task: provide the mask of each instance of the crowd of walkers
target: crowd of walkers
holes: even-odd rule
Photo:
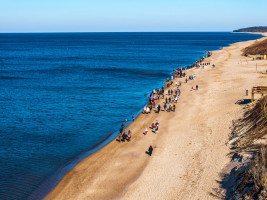
[[[176,105],[175,105],[178,101],[181,94],[181,92],[180,88],[182,84],[182,82],[181,81],[177,82],[176,80],[175,84],[175,88],[173,89],[168,89],[168,86],[173,85],[173,81],[168,79],[168,83],[166,83],[167,88],[162,87],[162,88],[153,90],[148,97],[148,101],[142,112],[143,114],[147,114],[151,113],[154,109],[155,113],[159,113],[158,114],[162,111],[167,112],[175,112],[176,108]],[[129,130],[127,131],[124,123],[128,121],[122,122],[119,135],[117,140],[120,142],[130,141],[131,139],[131,131]],[[183,72],[181,68],[179,68],[172,74],[176,77],[185,77],[185,72]],[[157,120],[156,123],[153,122],[150,128],[154,133],[158,133],[159,128],[159,124]],[[163,99],[162,106],[160,103],[156,104],[156,101],[162,99]],[[148,133],[148,129],[146,128],[144,132],[144,136]],[[133,113],[132,118],[133,122],[135,120],[135,116]],[[188,69],[188,67],[184,67],[183,69]],[[189,79],[186,78],[186,84]]]
[[[168,89],[170,85],[174,85],[172,79],[175,77],[175,78],[180,77],[180,78],[185,77],[185,83],[186,83],[190,80],[194,80],[196,76],[192,75],[190,75],[188,79],[184,70],[190,69],[194,67],[202,67],[210,65],[210,62],[203,63],[204,59],[204,57],[202,57],[193,64],[189,66],[183,67],[173,71],[172,75],[175,76],[168,80],[167,78],[166,88],[163,87],[159,89],[154,89],[150,94],[148,97],[148,101],[142,112],[144,114],[148,114],[152,112],[154,107],[154,112],[159,114],[161,111],[168,112],[175,112],[176,108],[176,105],[175,105],[178,101],[181,94],[181,92],[180,88],[183,82],[179,81],[179,84],[176,80],[174,89]],[[131,139],[131,132],[130,130],[126,130],[124,122],[123,121],[120,129],[120,133],[118,137],[119,142],[123,142],[132,140]],[[156,123],[152,122],[151,127],[149,127],[154,134],[158,133],[159,129],[159,123],[156,119]],[[147,152],[150,156],[152,155],[153,147],[150,145]],[[163,99],[162,104],[163,102],[162,106],[159,102],[156,106],[156,101],[162,99]],[[144,132],[144,135],[147,135],[148,131],[147,127]],[[211,56],[211,52],[207,52],[207,57]],[[135,116],[133,113],[132,118],[133,122],[135,120]],[[196,85],[196,90],[198,90],[198,85]],[[194,90],[193,86],[191,90]],[[212,66],[215,67],[214,63]]]
[[[201,65],[204,70],[206,65],[207,66],[210,65],[210,62],[206,62],[208,63],[200,63],[198,66],[200,69]]]
[[[147,114],[150,113],[153,108],[157,108],[155,110],[155,112],[159,114],[161,112],[159,111],[171,112],[171,111],[175,112],[176,107],[175,103],[177,103],[181,92],[180,88],[182,84],[180,80],[179,85],[176,81],[176,89],[168,89],[168,90],[163,87],[162,88],[157,90],[153,90],[149,96],[147,105],[143,108],[143,114]],[[160,100],[158,99],[164,99],[162,107],[160,104],[158,104],[156,106],[156,100]],[[166,90],[166,94],[164,93]]]

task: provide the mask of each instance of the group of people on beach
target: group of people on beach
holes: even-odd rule
[[[118,140],[119,142],[123,142],[127,141],[130,142],[131,138],[131,132],[132,131],[128,130],[128,133],[125,127],[125,124],[123,123],[127,123],[127,120],[123,121],[125,122],[122,122],[119,135],[118,136]]]
[[[212,55],[212,52],[208,51],[204,52],[208,55],[206,56],[209,57]]]
[[[152,122],[150,129],[153,131],[151,132],[158,133],[159,127],[159,123],[157,119],[155,124],[155,122]],[[148,129],[146,128],[144,132],[144,136],[145,135],[148,133]]]
[[[154,107],[155,108],[154,112],[160,114],[160,111],[165,111],[171,112],[171,111],[175,112],[176,107],[175,103],[177,103],[180,95],[181,95],[181,91],[180,88],[182,84],[180,80],[178,84],[178,81],[175,82],[176,88],[174,89],[169,89],[167,88],[173,84],[172,77],[171,79],[167,79],[166,88],[163,87],[159,89],[154,89],[150,94],[148,97],[148,101],[142,112],[144,114],[150,114]],[[194,67],[198,67],[203,66],[210,65],[210,62],[204,63],[203,64],[204,58],[203,56],[199,59],[193,64],[189,66],[183,67],[173,71],[172,75],[176,78],[178,77],[183,78],[181,77],[186,77],[185,81],[186,84],[189,80],[194,80],[196,76],[192,75],[188,77],[190,78],[187,78],[185,73],[184,70],[190,69]],[[129,141],[131,140],[131,131],[129,130],[124,129],[124,122],[122,122],[119,135],[118,138],[120,142]],[[159,127],[159,123],[156,119],[156,123],[152,122],[150,129],[155,133],[158,133]],[[166,100],[164,101],[163,102],[163,110],[159,102],[156,106],[156,101],[161,99]],[[151,156],[153,149],[153,148],[150,144],[150,146],[147,153]],[[147,127],[144,132],[144,135],[147,135],[148,131]],[[207,57],[208,57],[212,54],[209,52],[207,52]],[[133,113],[132,119],[135,120],[135,116]],[[196,90],[198,90],[198,85],[196,85]],[[192,89],[194,89],[193,86]]]
[[[201,65],[204,70],[206,65],[207,66],[210,65],[210,62],[206,62],[208,63],[200,63],[198,66],[200,69]]]
[[[181,86],[178,86],[176,91],[175,92],[171,89],[172,90],[168,90],[167,96],[168,94],[169,98],[167,97],[165,98],[165,102],[163,106],[165,112],[168,111],[168,112],[173,111],[175,111],[176,106],[177,105],[173,104],[178,102],[178,97],[179,97],[181,92],[179,88]],[[168,106],[166,105],[169,104]]]
[[[158,133],[159,125],[159,123],[157,119],[155,123],[153,121],[151,127],[153,133],[154,130],[154,133]]]
[[[180,95],[181,93],[180,87],[181,85],[181,80],[178,86],[177,80],[176,83],[177,88],[176,90],[170,89],[168,89],[166,94],[164,94],[164,92],[165,90],[163,86],[161,89],[157,90],[153,90],[151,94],[149,96],[147,105],[144,108],[142,113],[145,114],[146,114],[150,113],[153,108],[156,108],[155,112],[159,114],[161,110],[161,105],[159,104],[156,105],[155,101],[160,99],[160,96],[162,100],[163,99],[165,98],[165,101],[163,105],[163,111],[167,112],[166,111],[170,112],[171,111],[175,111],[176,107],[175,103],[177,103]]]

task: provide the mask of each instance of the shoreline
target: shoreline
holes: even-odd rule
[[[161,129],[168,130],[168,128],[160,122],[160,129],[158,135],[153,135],[151,138],[147,139],[148,137],[140,135],[140,130],[144,131],[143,127],[147,127],[150,121],[158,118],[157,114],[149,114],[149,117],[146,117],[142,114],[137,116],[135,122],[130,124],[129,127],[133,132],[133,140],[129,143],[120,144],[113,140],[107,145],[100,149],[96,152],[85,158],[67,173],[59,183],[46,197],[46,199],[58,199],[63,198],[61,199],[69,198],[69,199],[73,198],[72,196],[61,194],[63,188],[68,188],[70,192],[72,189],[68,185],[73,182],[72,178],[78,174],[82,177],[81,169],[87,169],[86,165],[92,162],[94,166],[93,168],[97,169],[95,173],[97,174],[97,171],[102,171],[98,169],[100,165],[102,169],[99,158],[104,165],[104,169],[108,165],[103,163],[107,162],[103,156],[108,153],[112,157],[113,152],[116,156],[116,152],[126,148],[129,149],[126,145],[130,146],[134,146],[133,148],[131,147],[131,157],[135,160],[142,160],[142,162],[133,167],[139,170],[138,173],[131,173],[133,174],[128,178],[132,180],[125,180],[120,183],[121,188],[126,188],[130,186],[129,184],[135,182],[141,175],[148,163],[147,155],[142,155],[136,154],[134,149],[137,145],[140,149],[142,143],[144,144],[148,142],[151,143],[155,142],[156,144],[158,140],[164,139],[161,133]],[[81,194],[85,196],[80,196],[81,199],[86,196],[95,195],[98,197],[96,194],[98,190],[86,192],[82,192],[87,190],[80,190]],[[112,193],[109,197],[117,197],[118,195],[122,195],[120,190]],[[115,167],[121,168],[122,171],[125,170],[125,166],[121,166],[124,165],[120,163]],[[189,69],[191,70],[186,70],[187,76],[189,72],[199,70],[203,69]],[[175,118],[174,113],[164,113],[169,114],[163,117],[163,118],[172,114],[170,118]],[[122,155],[123,160],[128,159],[128,157],[125,158],[123,152],[120,152],[119,158]],[[90,178],[95,178],[95,180],[100,179],[93,175],[89,173]],[[139,124],[142,128],[137,128],[132,124]],[[177,107],[181,100],[185,98],[182,94],[181,98],[178,102]],[[182,85],[182,92],[183,94],[184,88],[184,82]],[[223,51],[225,47],[221,50],[213,51],[214,52]],[[99,196],[101,200],[105,196],[100,196]],[[174,79],[179,81],[185,79]],[[240,43],[245,43],[249,41],[239,42]],[[142,140],[146,137],[146,141],[142,141]],[[107,160],[112,162],[112,158]],[[235,44],[238,44],[234,42],[230,47]],[[117,180],[113,179],[110,183]],[[146,145],[144,150],[148,149]],[[92,181],[88,180],[90,184],[90,182],[94,184]],[[56,191],[59,191],[57,196]],[[209,65],[208,68],[212,68]],[[124,147],[118,147],[122,145]],[[155,148],[156,152],[158,148]],[[97,158],[91,158],[95,156]],[[113,173],[113,170],[109,171]],[[112,192],[110,191],[104,191],[107,192]],[[117,172],[113,174],[118,174]],[[122,193],[125,195],[125,192]],[[140,142],[141,144],[137,144]],[[137,142],[134,144],[132,143]],[[96,162],[96,164],[93,163]]]
[[[54,173],[39,186],[29,197],[29,199],[42,199],[50,193],[57,185],[66,174],[71,170],[80,162],[87,157],[91,156],[92,155],[102,148],[107,145],[118,137],[119,131],[120,130],[116,130],[108,135],[103,139],[81,154],[77,156],[71,160],[62,167],[59,169]],[[142,114],[142,109],[139,109],[136,116],[137,118],[139,114]],[[133,121],[128,121],[126,127],[124,128],[127,128],[132,122]],[[144,107],[146,104],[142,106]]]
[[[71,170],[80,162],[84,159],[90,156],[91,156],[105,146],[114,141],[118,138],[119,130],[116,130],[108,135],[103,139],[93,146],[79,155],[75,157],[55,172],[42,182],[40,186],[29,196],[29,199],[42,199],[46,197],[58,184],[65,175]],[[146,102],[135,114],[136,118],[142,113],[144,106],[148,106]],[[125,128],[126,130],[129,126],[134,121],[128,120]],[[165,83],[166,79],[162,82],[162,86],[164,85],[165,90],[167,88]],[[169,76],[173,76],[172,75],[173,72],[170,72]],[[191,67],[190,69],[186,69],[186,71],[193,69]],[[148,99],[149,94],[147,94],[146,98]],[[204,52],[203,56],[207,54],[205,53]],[[178,67],[181,68],[183,67]]]

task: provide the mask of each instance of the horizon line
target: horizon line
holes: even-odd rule
[[[35,31],[37,32],[0,32],[0,34],[13,34],[20,33],[18,34],[39,33],[189,33],[194,32],[198,33],[204,32],[202,33],[215,32],[234,32],[232,31],[50,31],[45,32],[39,31],[41,32]]]

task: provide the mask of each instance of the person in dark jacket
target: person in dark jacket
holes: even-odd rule
[[[153,146],[152,148],[151,144],[148,150],[149,155],[151,156],[153,151]]]

